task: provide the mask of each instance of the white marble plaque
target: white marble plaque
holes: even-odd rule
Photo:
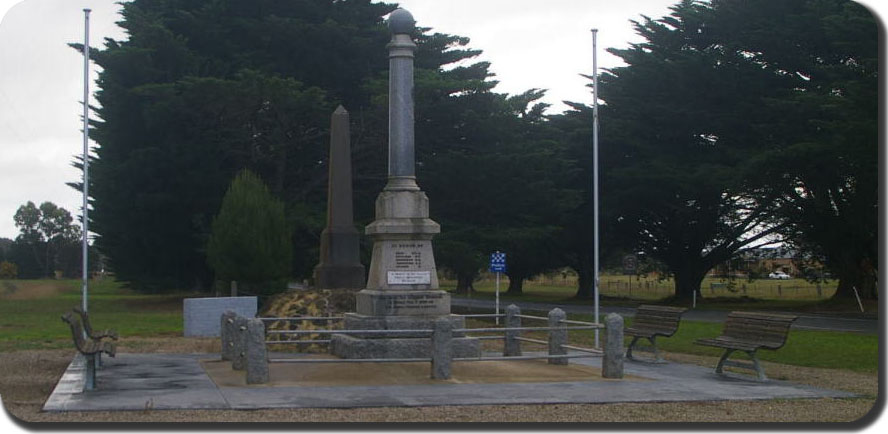
[[[431,271],[387,271],[387,283],[391,285],[401,284],[402,285],[411,285],[430,284],[431,280]]]

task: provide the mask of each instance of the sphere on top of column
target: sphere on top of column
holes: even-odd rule
[[[388,27],[392,34],[409,34],[413,33],[416,23],[411,13],[403,8],[398,8],[390,14],[388,21]]]

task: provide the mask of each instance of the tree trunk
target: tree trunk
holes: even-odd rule
[[[507,291],[508,294],[515,295],[523,295],[523,285],[524,277],[518,276],[509,275],[509,285]]]
[[[50,277],[54,278],[55,277],[52,269],[50,261],[51,253],[51,241],[47,241],[46,245],[45,254],[44,273],[44,277]]]
[[[582,255],[580,262],[579,267],[575,269],[578,275],[578,288],[574,298],[585,299],[589,299],[594,297],[594,267],[590,258],[589,255]]]
[[[475,291],[473,286],[473,282],[477,273],[463,273],[457,272],[457,285],[455,289],[455,294],[461,294],[466,295],[471,293]]]
[[[693,299],[695,291],[699,299],[702,295],[700,288],[706,273],[704,272],[695,270],[691,268],[687,268],[674,271],[675,291],[675,299],[680,300],[689,301]]]
[[[285,197],[284,192],[286,172],[287,156],[287,142],[285,140],[280,143],[277,157],[275,164],[275,172],[274,193],[279,197]]]
[[[36,242],[30,243],[31,251],[33,255],[35,263],[41,270],[37,272],[43,271],[43,278],[47,277],[46,276],[45,271],[45,266],[42,262],[40,253],[38,252]]]
[[[868,260],[864,259],[860,259],[856,261],[845,261],[838,272],[839,281],[836,292],[832,298],[838,300],[851,299],[855,299],[855,289],[860,298],[866,300],[873,300],[878,299],[877,278],[876,270],[871,266]]]

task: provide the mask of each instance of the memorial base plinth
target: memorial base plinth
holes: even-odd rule
[[[331,353],[336,356],[347,359],[378,359],[401,358],[430,358],[432,354],[432,346],[430,338],[389,338],[379,339],[363,338],[345,335],[333,335],[331,343]],[[481,349],[480,341],[476,338],[463,337],[451,339],[451,345],[452,357],[456,358],[469,357],[480,357]]]
[[[415,330],[429,330],[433,328],[435,320],[443,316],[449,317],[452,322],[453,329],[465,329],[465,317],[458,315],[424,316],[369,316],[350,313],[345,315],[345,329],[352,331],[359,330],[405,330],[401,332],[382,335],[378,334],[365,334],[333,335],[331,339],[330,352],[334,355],[348,359],[387,358],[422,358],[431,357],[432,351],[431,341],[428,332],[415,332]],[[465,333],[455,333],[452,342],[452,357],[479,357],[481,349],[480,340],[476,338],[465,337]]]
[[[435,320],[441,317],[449,317],[453,329],[465,329],[465,320],[463,316],[450,314],[430,317],[424,316],[370,316],[352,313],[346,313],[344,317],[344,328],[349,331],[372,330],[385,330],[391,332],[405,330],[399,333],[375,334],[369,333],[365,334],[353,333],[349,335],[364,338],[406,338],[421,337],[428,338],[429,334],[423,331],[433,329]],[[462,337],[466,333],[453,333],[457,337]]]
[[[442,290],[406,291],[388,291],[364,289],[356,294],[356,312],[361,315],[370,316],[416,316],[425,317],[446,315],[450,314],[450,295]]]

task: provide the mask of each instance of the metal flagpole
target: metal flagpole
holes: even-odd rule
[[[83,9],[85,16],[84,45],[84,82],[83,105],[83,172],[82,203],[82,308],[85,313],[88,309],[88,305],[87,301],[88,293],[88,192],[89,180],[88,176],[89,158],[88,136],[89,126],[88,122],[89,117],[89,16],[91,9]]]
[[[598,168],[598,129],[599,125],[598,108],[598,83],[597,60],[597,35],[598,29],[591,29],[593,37],[593,91],[594,95],[593,108],[593,197],[594,253],[593,261],[594,275],[594,322],[599,324],[599,232],[599,191],[598,183],[599,179]],[[595,329],[595,347],[599,349],[599,330]]]

